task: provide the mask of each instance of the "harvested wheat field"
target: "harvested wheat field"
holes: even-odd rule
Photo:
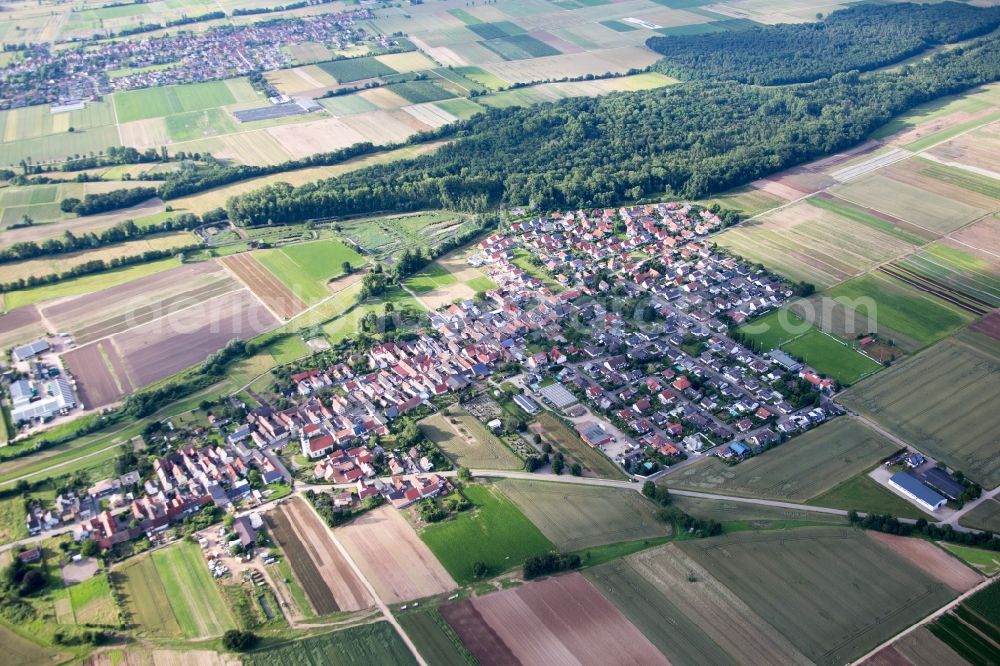
[[[351,567],[327,532],[327,528],[303,500],[294,499],[283,503],[275,510],[267,513],[267,522],[273,536],[284,552],[298,581],[317,613],[322,615],[340,611],[353,611],[371,607],[373,601]]]
[[[669,663],[637,629],[580,574],[574,573],[439,608],[440,612],[482,666],[518,664],[665,664]]]
[[[225,266],[242,282],[272,311],[283,319],[292,317],[306,309],[306,304],[275,276],[262,265],[250,254],[231,255],[222,260]]]
[[[456,583],[417,535],[399,511],[388,505],[368,512],[344,526],[336,528],[336,534],[364,575],[373,585],[378,596],[387,603],[398,603],[448,592],[456,588]]]
[[[933,578],[947,585],[957,592],[965,592],[982,581],[982,576],[942,549],[927,541],[872,531],[865,531],[866,535],[889,548],[896,554],[908,560]]]

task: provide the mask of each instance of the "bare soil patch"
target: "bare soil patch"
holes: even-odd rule
[[[169,376],[200,362],[235,338],[246,340],[278,326],[279,322],[247,288],[217,297],[114,336],[113,341],[120,351],[129,375],[138,386],[144,386]]]
[[[399,511],[388,505],[374,511],[370,511],[344,526],[337,528],[336,533],[367,579],[371,582],[380,598],[387,603],[399,603],[447,592],[456,588],[456,583],[418,536]]]
[[[222,259],[223,263],[271,310],[284,319],[290,318],[306,309],[307,305],[274,275],[253,258],[251,254],[239,254]]]
[[[98,570],[98,561],[94,558],[85,558],[75,562],[71,562],[61,568],[61,575],[66,585],[69,585],[83,582],[94,576]]]
[[[80,402],[85,409],[92,409],[105,406],[115,402],[125,394],[126,386],[119,386],[119,382],[127,382],[127,378],[116,378],[105,359],[117,354],[106,340],[79,348],[63,354],[64,362],[76,380]],[[128,390],[132,388],[129,383]]]
[[[868,536],[889,548],[898,555],[908,560],[931,576],[960,593],[969,590],[984,579],[981,575],[962,563],[958,559],[931,543],[920,539],[911,538],[871,531],[865,531]]]
[[[506,664],[567,664],[584,663],[601,664],[620,663],[643,664],[665,664],[669,663],[637,629],[578,572],[440,608],[440,612],[483,666]]]
[[[39,336],[46,332],[38,310],[34,304],[14,309],[0,316],[0,348],[4,348],[28,341],[31,338]]]
[[[1000,341],[1000,311],[994,311],[985,317],[974,323],[970,326],[970,330],[986,335],[996,340]]]

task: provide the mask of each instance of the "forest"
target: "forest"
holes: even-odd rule
[[[980,8],[956,2],[945,2],[940,4],[922,5],[908,3],[891,5],[864,4],[837,11],[817,23],[782,24],[736,31],[696,35],[656,36],[646,41],[648,47],[665,57],[653,68],[681,79],[733,80],[758,85],[777,85],[809,82],[851,70],[868,71],[899,62],[933,47],[984,35],[1000,26],[1000,7]]]
[[[997,79],[1000,74],[1000,41],[983,39],[969,46],[935,54],[930,61],[895,71],[860,76],[856,71],[835,75],[831,80],[791,87],[764,88],[727,82],[693,81],[649,91],[565,100],[524,109],[489,110],[453,127],[456,139],[431,155],[367,168],[296,188],[281,182],[228,200],[227,215],[239,225],[287,224],[312,218],[436,208],[483,212],[501,205],[526,205],[544,209],[608,206],[655,197],[700,198],[854,145],[892,117],[919,104]]]

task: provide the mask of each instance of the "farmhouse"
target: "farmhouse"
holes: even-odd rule
[[[918,479],[907,472],[900,472],[889,478],[889,485],[931,512],[936,511],[948,501],[942,496],[922,483]]]
[[[50,347],[49,343],[44,340],[37,340],[30,343],[16,347],[12,351],[12,357],[15,362],[23,362],[29,360],[42,353],[49,351]]]

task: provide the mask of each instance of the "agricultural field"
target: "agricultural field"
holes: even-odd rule
[[[717,239],[721,245],[752,261],[759,262],[792,280],[810,282],[821,288],[829,287],[851,277],[864,273],[880,263],[913,250],[926,240],[870,213],[856,210],[830,199],[814,197],[768,213],[724,232]]]
[[[365,264],[366,260],[353,250],[337,240],[320,240],[312,242],[288,245],[279,249],[265,250],[254,254],[254,258],[281,280],[287,288],[304,302],[310,304],[329,295],[326,283],[333,278],[343,273],[342,264],[348,261],[355,269]]]
[[[284,320],[294,317],[307,308],[307,304],[271,271],[264,267],[258,259],[259,253],[244,253],[230,256],[222,259],[223,265],[255,294],[266,307]]]
[[[181,85],[156,87],[115,93],[113,99],[117,118],[120,123],[170,116],[187,112],[198,111],[235,104],[258,101],[259,97],[246,80],[241,78],[224,81],[214,81]]]
[[[940,546],[978,571],[985,576],[993,576],[1000,571],[1000,555],[995,551],[981,549],[964,546],[952,543],[941,542]]]
[[[1000,659],[1000,649],[994,639],[1000,632],[1000,624],[997,619],[997,610],[1000,606],[1000,587],[996,582],[966,600],[959,606],[927,626],[928,630],[934,635],[971,664],[997,663]]]
[[[1000,262],[995,261],[991,262],[963,249],[954,247],[947,242],[930,244],[917,253],[909,256],[895,263],[896,269],[911,279],[915,278],[924,281],[932,281],[935,288],[944,288],[946,297],[958,299],[962,302],[987,309],[1000,306]]]
[[[192,639],[219,636],[226,630],[235,627],[235,622],[222,599],[220,591],[211,577],[203,555],[195,543],[181,542],[155,552],[151,556],[163,586],[167,600],[185,638]]]
[[[926,627],[922,626],[902,637],[863,662],[864,666],[887,666],[896,664],[918,666],[936,666],[940,664],[954,664],[959,665],[968,663],[946,644],[934,636]]]
[[[899,449],[893,443],[850,418],[841,417],[801,434],[777,447],[730,467],[716,457],[710,457],[668,476],[668,486],[672,488],[801,502],[826,492],[841,482],[869,468]]]
[[[427,211],[382,217],[359,218],[338,222],[338,228],[343,237],[356,246],[382,260],[405,248],[436,246],[456,234],[464,232],[466,225],[471,224],[461,212],[443,211]]]
[[[846,524],[846,517],[842,516],[808,510],[808,506],[801,509],[781,508],[730,500],[717,500],[689,497],[673,494],[671,505],[692,516],[704,520],[713,520],[723,524],[724,528],[747,526],[752,529],[770,529],[786,526],[799,526],[809,523],[822,523],[840,525]]]
[[[894,331],[923,345],[929,345],[947,336],[973,320],[974,315],[963,309],[927,295],[883,273],[871,273],[840,284],[825,293],[828,298],[845,306],[858,316],[877,323],[877,328],[883,338],[891,338]],[[825,330],[830,323],[825,320],[829,315],[821,310],[817,313],[825,321],[815,323]],[[835,333],[838,327],[834,323],[831,327]]]
[[[906,441],[912,442],[929,455],[964,473],[990,490],[1000,484],[1000,463],[995,454],[995,434],[1000,426],[1000,411],[994,386],[1000,360],[988,349],[951,338],[879,374],[877,378],[860,383],[841,395],[843,404],[870,418]],[[913,389],[924,386],[923,392]]]
[[[440,612],[482,666],[518,663],[613,663],[664,664],[668,663],[652,644],[579,573],[573,573],[441,607]]]
[[[619,479],[623,477],[622,471],[608,458],[602,453],[583,441],[578,435],[555,416],[546,410],[538,415],[534,426],[528,428],[541,434],[543,440],[551,443],[556,451],[561,451],[569,458],[581,465],[586,476],[594,476],[604,478]]]
[[[777,532],[739,533],[716,538],[681,542],[677,547],[698,564],[767,623],[778,631],[806,657],[817,664],[840,664],[860,655],[957,596],[955,592],[859,530],[839,528],[805,528],[788,533]],[[752,568],[754,576],[745,575]]]
[[[450,409],[442,413],[435,414],[421,421],[419,425],[424,436],[440,448],[457,466],[478,469],[521,470],[524,466],[524,462],[493,434],[488,432],[472,415]]]
[[[67,654],[44,648],[16,633],[4,625],[0,624],[0,642],[3,646],[5,654],[4,662],[10,666],[35,666],[45,663],[60,663],[69,658]]]
[[[606,544],[670,536],[671,526],[656,519],[657,506],[634,490],[507,479],[496,484],[560,551],[577,551]]]
[[[417,663],[395,630],[386,622],[377,622],[328,633],[311,635],[305,638],[277,642],[241,656],[243,666],[356,666],[362,664],[391,664],[405,666]]]
[[[455,582],[413,530],[400,511],[389,505],[366,513],[343,526],[336,528],[335,533],[367,580],[371,582],[379,598],[389,604],[404,602],[449,592],[457,587]]]
[[[995,533],[1000,533],[1000,501],[986,498],[983,502],[961,517],[959,521],[960,525],[972,528],[991,531]]]
[[[496,575],[521,564],[526,558],[554,550],[553,544],[521,513],[516,504],[504,495],[498,487],[486,485],[471,485],[464,488],[462,492],[475,506],[451,519],[425,527],[419,533],[420,537],[456,582],[461,585],[473,582],[473,563],[480,562],[486,564],[490,575]]]
[[[444,666],[466,666],[470,664],[471,655],[451,628],[434,608],[397,615],[397,619],[419,652],[429,664]]]
[[[890,549],[897,555],[907,560],[933,578],[948,586],[957,593],[965,593],[983,581],[983,576],[964,564],[944,549],[926,540],[906,537],[874,531],[865,531],[866,535]]]
[[[305,591],[310,603],[317,614],[324,615],[344,610],[360,610],[370,606],[372,601],[360,580],[355,575],[349,564],[328,535],[327,528],[304,501],[296,498],[282,503],[274,510],[268,512],[265,517],[271,534],[283,551],[299,584]]]
[[[660,651],[672,663],[808,664],[802,654],[742,600],[736,597],[708,572],[675,544],[669,544],[587,570],[584,574]]]
[[[339,83],[346,83],[398,73],[394,69],[375,57],[362,57],[324,62],[317,65],[321,70],[334,78]]]
[[[66,590],[69,598],[75,623],[83,625],[88,624],[117,626],[119,622],[119,612],[115,601],[112,597],[108,577],[104,572],[100,572],[85,581],[70,585]]]

